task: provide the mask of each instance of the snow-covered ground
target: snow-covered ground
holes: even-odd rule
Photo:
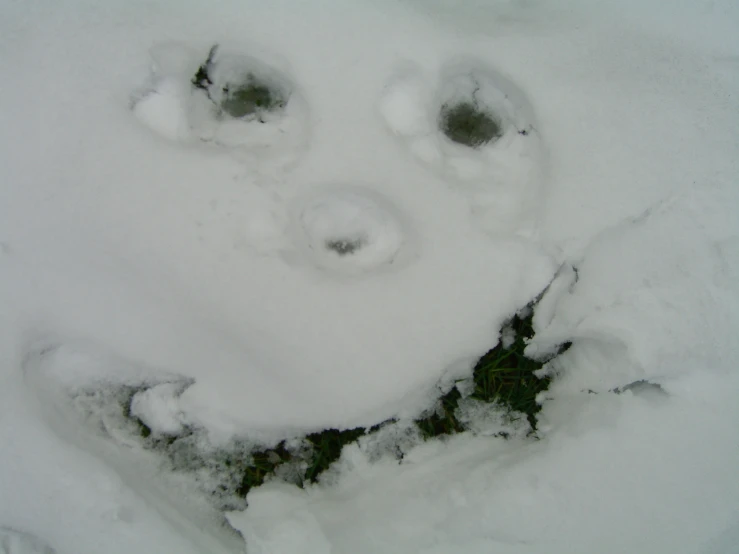
[[[739,553],[739,61],[739,7],[729,0],[633,1],[450,0],[162,2],[70,0],[53,3],[30,0],[0,6],[0,520],[1,553],[447,553]],[[217,513],[184,476],[173,474],[114,417],[124,396],[137,389],[130,409],[156,432],[175,434],[184,427],[200,429],[212,444],[229,444],[234,437],[265,443],[327,428],[348,428],[416,416],[433,402],[438,382],[470,373],[472,363],[498,340],[501,324],[551,284],[536,311],[531,355],[545,355],[567,340],[574,345],[547,367],[556,377],[542,402],[538,440],[464,435],[414,446],[402,461],[370,454],[370,447],[350,446],[322,483],[303,489],[275,481],[250,491],[247,510]],[[189,82],[216,42],[215,82],[251,71],[289,98],[282,112],[261,122],[216,118],[206,93]],[[473,98],[497,113],[503,136],[478,150],[452,143],[437,128],[443,104]]]

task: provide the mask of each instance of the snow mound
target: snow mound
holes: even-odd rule
[[[4,527],[0,527],[0,553],[5,554],[54,554],[57,552],[38,538],[32,535]]]

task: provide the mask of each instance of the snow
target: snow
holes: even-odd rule
[[[184,431],[184,426],[179,413],[176,400],[182,390],[182,386],[176,383],[165,383],[140,391],[131,398],[130,413],[137,418],[154,432],[174,436],[181,435]]]
[[[4,528],[0,528],[0,545],[3,549],[3,552],[9,554],[25,553],[32,554],[54,554],[54,550],[44,544],[37,538],[26,533],[16,531],[12,529]]]
[[[667,12],[661,2],[508,1],[296,2],[197,4],[65,0],[51,6],[35,1],[3,5],[0,26],[0,306],[0,553],[364,552],[635,552],[703,554],[739,552],[738,316],[739,312],[739,134],[739,9],[730,1],[678,2]],[[326,428],[369,426],[394,417],[398,422],[350,447],[319,483],[302,489],[275,480],[250,491],[247,510],[218,511],[204,499],[196,484],[141,447],[136,418],[160,438],[192,431],[195,446],[229,446],[235,437],[263,445]],[[537,441],[493,410],[466,399],[460,408],[468,433],[424,443],[408,420],[433,406],[440,385],[462,377],[496,340],[510,340],[502,323],[546,289],[536,311],[529,355],[545,359],[567,340],[574,346],[544,367],[555,380],[541,399]],[[213,95],[237,77],[252,73],[289,98],[283,110],[257,121],[217,116],[207,93],[189,82],[216,43]],[[441,106],[472,97],[499,116],[503,136],[474,150],[452,142],[437,129]]]

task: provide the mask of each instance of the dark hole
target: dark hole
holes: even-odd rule
[[[363,238],[356,238],[352,239],[346,238],[339,238],[335,239],[330,239],[325,242],[326,248],[333,251],[341,256],[350,255],[354,253],[363,247],[365,242]]]
[[[275,90],[257,79],[254,75],[250,74],[247,78],[246,83],[224,87],[224,98],[221,103],[221,109],[233,117],[239,118],[266,111],[275,111],[284,107],[286,102],[281,93]]]
[[[645,380],[638,380],[619,388],[614,389],[613,393],[620,394],[628,390],[637,395],[642,394],[647,394],[652,393],[667,396],[668,394],[661,385]]]
[[[491,113],[481,109],[471,102],[462,102],[452,105],[446,104],[442,106],[440,116],[440,128],[449,139],[460,144],[475,148],[495,140],[502,136],[502,130],[500,124]]]

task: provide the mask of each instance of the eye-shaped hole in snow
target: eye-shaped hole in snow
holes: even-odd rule
[[[266,114],[279,112],[285,108],[291,95],[291,87],[288,81],[275,70],[252,58],[232,55],[218,56],[218,45],[212,47],[206,60],[198,69],[192,80],[193,87],[202,90],[214,105],[216,117],[229,116],[236,119],[254,120],[264,123]]]
[[[213,47],[206,57],[202,52],[195,52],[186,45],[174,43],[155,46],[151,52],[153,62],[152,71],[145,85],[132,95],[131,110],[142,123],[165,138],[179,142],[203,142],[227,148],[231,154],[244,158],[252,165],[276,161],[282,165],[292,163],[303,150],[307,142],[310,128],[308,105],[285,69],[276,68],[285,64],[278,60],[268,63],[250,56]]]
[[[525,93],[512,81],[481,60],[464,57],[452,59],[435,70],[408,62],[402,64],[388,81],[378,102],[378,111],[390,131],[416,159],[461,194],[467,196],[473,218],[483,230],[496,236],[514,234],[528,236],[535,231],[536,215],[543,196],[541,189],[545,181],[546,153],[532,107]]]
[[[441,81],[435,103],[438,108],[438,127],[445,137],[455,143],[476,149],[494,144],[511,130],[517,128],[519,124],[516,120],[520,117],[507,95],[500,87],[506,84],[501,78],[495,80],[496,74],[460,62],[441,72]]]
[[[436,75],[414,64],[404,64],[389,81],[378,103],[379,113],[392,132],[403,140],[418,159],[448,178],[470,181],[505,183],[515,181],[502,174],[512,172],[528,174],[540,164],[540,137],[534,127],[534,112],[525,95],[515,84],[491,68],[473,59],[453,59],[439,69]]]
[[[368,189],[353,188],[326,191],[310,198],[299,200],[294,208],[294,236],[296,244],[311,262],[318,267],[344,273],[360,273],[392,265],[407,258],[409,233],[406,219],[385,197]]]
[[[284,96],[282,91],[273,89],[268,85],[263,83],[251,73],[247,73],[243,83],[228,84],[222,88],[223,98],[220,105],[224,112],[236,118],[240,118],[255,115],[265,111],[276,111],[285,107],[287,100]]]
[[[472,100],[467,100],[459,102],[443,104],[440,110],[439,119],[439,126],[443,133],[453,142],[474,148],[493,142],[502,136],[502,126],[497,117],[492,111]]]

